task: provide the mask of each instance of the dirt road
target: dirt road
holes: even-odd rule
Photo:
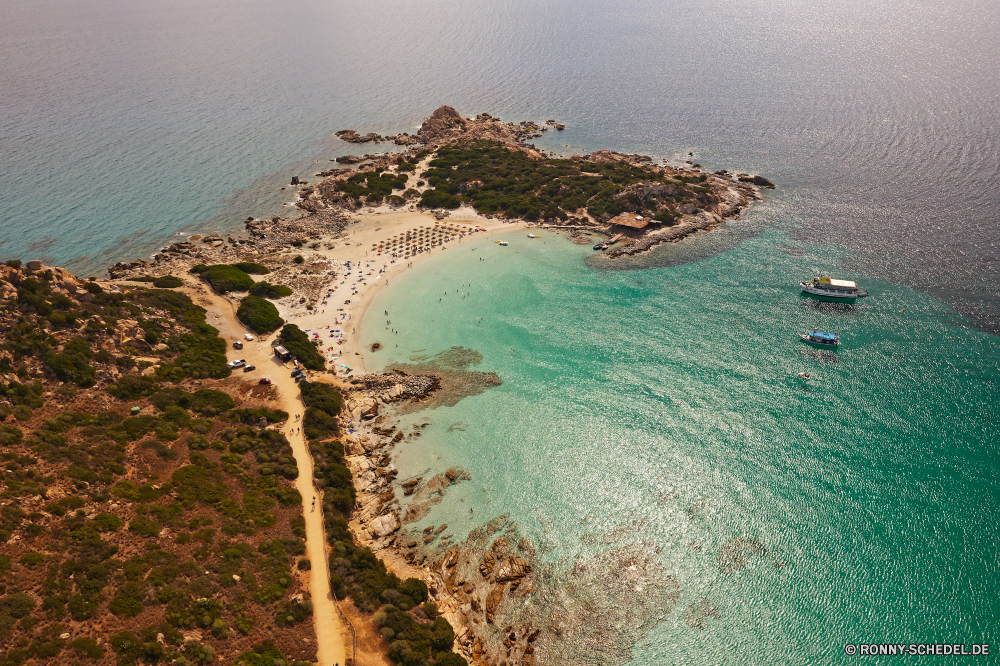
[[[191,297],[208,310],[207,322],[218,329],[222,338],[227,342],[227,355],[229,360],[244,359],[257,369],[246,374],[246,379],[256,381],[263,377],[270,379],[278,394],[279,407],[290,415],[282,431],[290,442],[298,469],[297,487],[302,497],[306,531],[306,555],[311,563],[309,578],[317,643],[317,663],[321,666],[345,665],[351,640],[331,595],[326,544],[323,521],[322,500],[313,483],[313,462],[301,428],[301,416],[304,412],[298,387],[290,375],[293,366],[286,367],[272,352],[270,342],[246,341],[243,336],[247,331],[235,318],[235,304],[198,284],[192,291],[197,290]],[[233,340],[242,340],[245,347],[241,350],[233,349]]]

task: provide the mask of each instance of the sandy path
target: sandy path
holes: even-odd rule
[[[280,408],[291,414],[282,431],[290,441],[299,472],[295,485],[302,497],[306,531],[306,551],[312,565],[309,578],[317,643],[317,663],[321,666],[344,665],[349,654],[351,637],[334,603],[330,589],[328,562],[321,498],[313,483],[313,463],[297,416],[305,413],[299,390],[289,373],[293,366],[284,364],[273,355],[269,341],[245,341],[246,330],[235,317],[236,304],[216,294],[200,283],[190,282],[196,300],[208,309],[207,322],[218,329],[226,342],[228,360],[243,359],[258,369],[246,374],[247,381],[267,377],[277,389]],[[367,285],[360,286],[356,294],[351,294],[350,281],[340,286],[343,276],[338,276],[329,286],[339,286],[327,304],[305,314],[281,311],[282,318],[304,330],[318,331],[327,326],[343,329],[345,343],[338,348],[341,358],[333,362],[351,365],[356,375],[365,372],[358,336],[361,321],[375,295],[398,279],[408,268],[423,260],[470,242],[481,242],[490,236],[527,228],[521,223],[512,224],[484,218],[473,213],[453,215],[441,222],[486,227],[486,232],[478,232],[416,256],[391,263],[391,257],[379,256],[372,246],[397,234],[421,227],[433,227],[436,221],[432,215],[414,212],[359,215],[358,222],[349,226],[345,238],[331,240],[336,244],[333,249],[317,251],[325,257],[364,268],[366,260],[372,260],[373,275],[364,269]],[[390,563],[395,570],[409,570],[409,566],[400,560]],[[346,314],[350,316],[346,324],[337,327],[333,321]],[[233,340],[243,340],[245,349],[237,350],[232,347]],[[388,267],[378,280],[373,279],[384,263]],[[317,497],[316,508],[312,506],[312,497]]]
[[[304,413],[299,390],[290,374],[292,366],[287,367],[274,356],[269,342],[245,341],[243,335],[248,332],[235,318],[235,304],[199,285],[198,300],[208,308],[207,321],[220,330],[220,335],[227,343],[228,360],[243,359],[258,369],[245,374],[245,379],[253,381],[263,377],[269,378],[277,389],[280,408],[289,413],[290,417],[282,431],[290,442],[298,469],[296,486],[302,497],[306,531],[306,554],[312,565],[308,574],[317,644],[317,663],[321,666],[345,665],[351,639],[331,595],[321,496],[317,492],[313,482],[313,462],[301,428],[301,421],[295,417]],[[235,340],[244,340],[244,350],[235,350],[231,344]],[[235,370],[234,375],[238,377],[242,370]],[[311,499],[315,497],[317,501],[314,508]]]

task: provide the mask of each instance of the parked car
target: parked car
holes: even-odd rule
[[[229,367],[234,369],[237,368],[242,367],[247,364],[245,360],[241,359],[242,360],[235,360],[228,363]]]
[[[243,349],[243,342],[237,340],[233,342],[233,347],[238,350]]]
[[[245,365],[243,369],[244,372],[252,372],[250,371],[256,370],[256,367],[252,365]]]
[[[245,334],[245,336],[244,336],[247,341],[253,341],[254,339],[252,335],[250,334]]]
[[[294,377],[303,376],[304,372],[299,368],[297,368],[291,372],[291,376]]]
[[[269,385],[271,384],[271,380],[267,378],[261,378],[258,383],[261,385]]]

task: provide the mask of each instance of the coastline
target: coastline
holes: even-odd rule
[[[327,326],[333,326],[331,320],[348,314],[350,323],[343,326],[344,342],[340,347],[340,358],[349,360],[355,376],[366,373],[365,351],[360,347],[358,330],[376,294],[389,286],[389,281],[402,280],[408,268],[468,242],[489,238],[497,234],[529,228],[524,223],[499,221],[461,211],[440,222],[428,213],[408,211],[368,213],[361,214],[344,231],[341,238],[321,238],[319,242],[335,241],[333,249],[318,249],[306,259],[307,264],[316,259],[334,264],[342,269],[349,262],[356,267],[368,261],[373,262],[373,269],[364,270],[365,277],[381,276],[352,295],[348,289],[338,290],[330,297],[325,305],[320,304],[309,310],[296,303],[280,302],[278,310],[284,319],[304,330],[315,331]],[[431,227],[442,222],[468,226],[470,233],[449,243],[429,250],[407,260],[387,261],[370,247],[394,235],[421,227]],[[383,264],[387,265],[385,272],[380,274],[375,270]],[[486,231],[471,231],[477,226],[483,227]],[[339,275],[333,278],[333,285]]]
[[[390,449],[405,438],[404,431],[382,427],[388,417],[379,407],[402,401],[419,403],[441,387],[441,379],[420,371],[418,378],[395,372],[368,375],[358,329],[376,296],[392,280],[397,283],[415,263],[467,243],[530,228],[562,232],[578,244],[584,235],[622,241],[604,256],[609,261],[714,228],[760,198],[759,187],[774,187],[766,179],[721,171],[711,174],[696,165],[677,167],[651,164],[653,158],[600,151],[588,156],[554,160],[525,142],[546,129],[533,123],[516,125],[483,114],[467,121],[449,107],[441,107],[406,144],[418,146],[402,153],[369,156],[357,170],[336,170],[315,174],[322,179],[312,186],[294,177],[291,184],[302,186],[295,205],[308,214],[294,219],[247,219],[244,226],[249,237],[195,236],[164,249],[152,259],[119,263],[107,270],[114,281],[170,274],[185,276],[197,264],[261,263],[270,270],[262,280],[291,289],[291,296],[271,299],[285,324],[297,326],[321,347],[326,370],[307,373],[308,380],[331,383],[342,393],[345,407],[340,417],[346,460],[357,496],[348,524],[356,544],[377,554],[388,570],[403,578],[423,578],[440,611],[455,629],[455,650],[474,663],[510,657],[513,651],[530,662],[544,624],[523,616],[509,600],[530,597],[542,566],[532,543],[521,537],[507,516],[497,516],[452,545],[450,534],[416,534],[404,526],[423,517],[450,486],[472,477],[458,468],[396,484]],[[518,166],[556,186],[545,167],[569,174],[558,195],[574,182],[585,190],[606,181],[618,195],[609,199],[607,187],[580,208],[580,198],[565,211],[555,202],[542,214],[482,214],[474,197],[483,180],[448,183],[451,173],[436,156],[474,153],[479,150]],[[595,575],[620,580],[643,554],[621,552],[592,563]],[[279,369],[281,389],[289,408],[301,404],[294,381]],[[233,315],[245,291],[221,295],[209,294],[209,301],[228,302]],[[305,473],[313,468],[309,446],[301,445],[294,456]],[[265,368],[277,362],[262,344],[251,356]],[[676,600],[670,577],[659,591],[667,608]],[[493,626],[499,616],[522,624],[514,631]],[[414,495],[404,514],[395,490],[401,485],[402,496]],[[314,618],[318,633],[331,614],[326,609]],[[473,202],[460,203],[452,193],[467,192]],[[244,355],[228,349],[230,359]],[[420,436],[416,424],[408,436]],[[385,193],[405,189],[404,196]],[[312,553],[317,535],[310,534]]]

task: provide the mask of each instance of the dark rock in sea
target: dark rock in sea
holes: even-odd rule
[[[353,130],[341,130],[335,133],[335,135],[345,142],[354,143],[381,142],[385,140],[381,135],[374,133],[370,133],[362,136]]]
[[[292,176],[290,183],[290,185],[299,185],[300,183],[298,176]]]
[[[686,625],[692,628],[703,630],[707,628],[706,618],[721,619],[721,615],[706,597],[698,602],[691,604],[685,612],[684,617],[684,621]]]
[[[739,181],[744,182],[748,182],[761,187],[773,189],[777,186],[769,180],[759,175],[756,176],[740,175]]]
[[[722,545],[718,553],[717,558],[720,572],[724,574],[734,573],[745,569],[749,564],[750,557],[763,557],[766,553],[766,549],[761,539],[745,537],[735,537]]]

